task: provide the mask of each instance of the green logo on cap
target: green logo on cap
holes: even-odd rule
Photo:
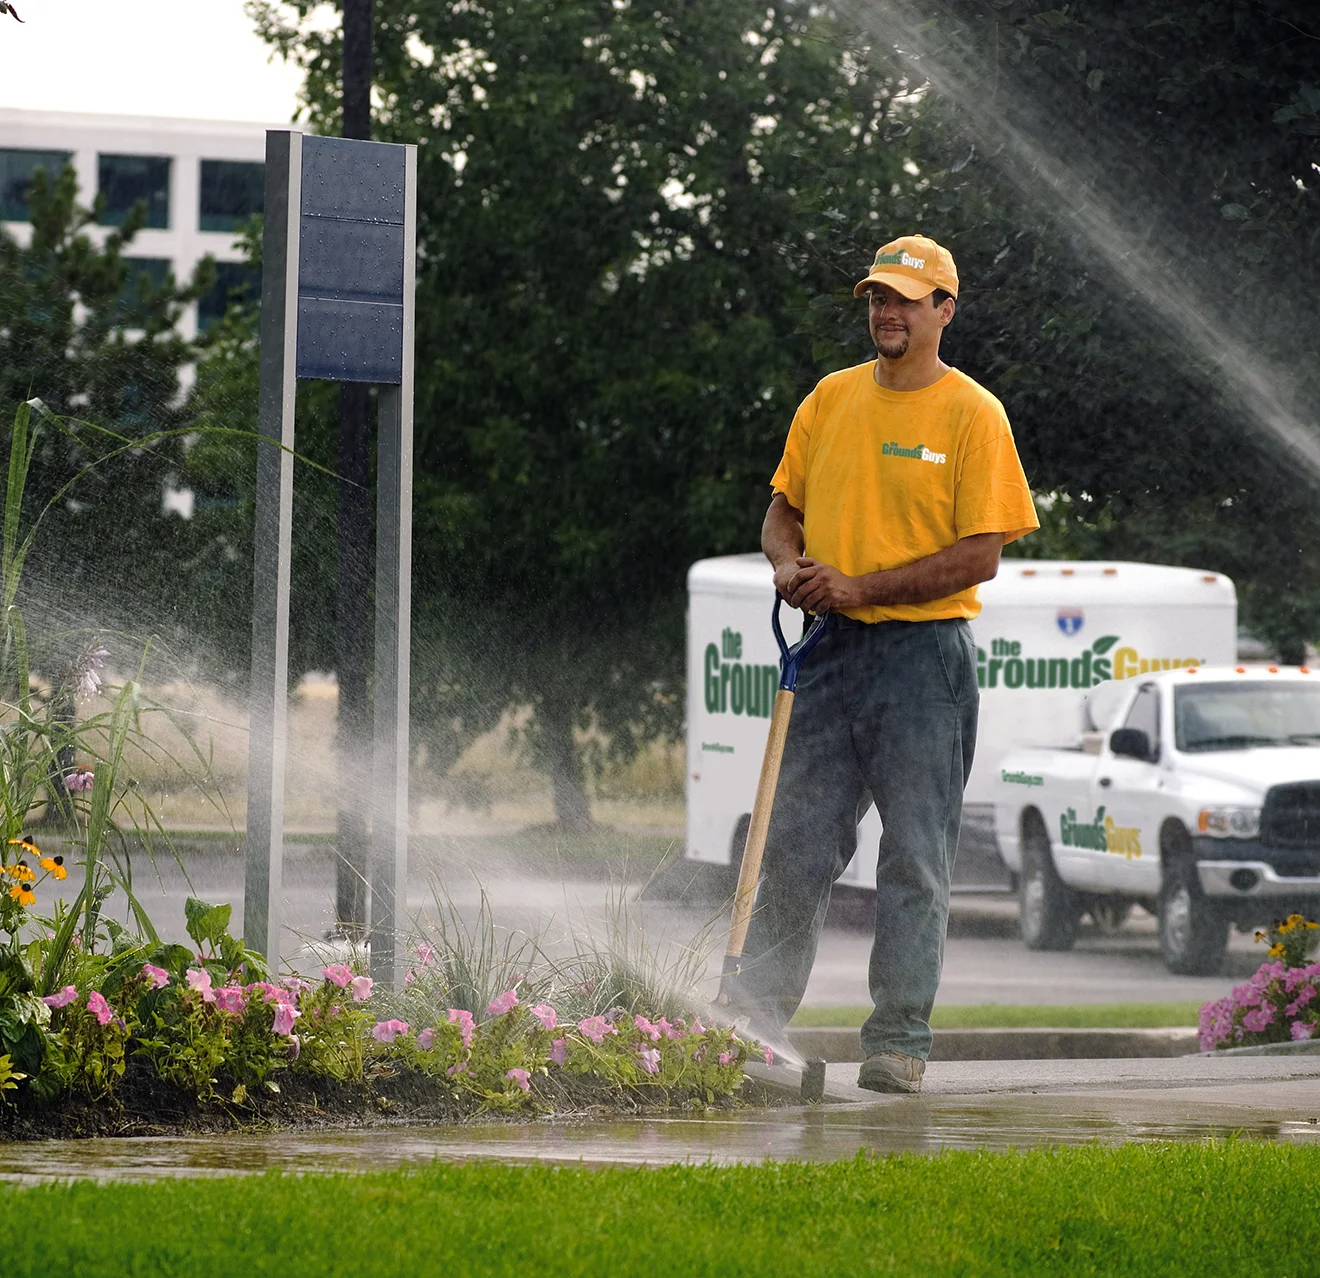
[[[881,250],[876,256],[873,266],[876,267],[886,265],[901,265],[920,270],[925,268],[926,258],[915,258],[905,252],[885,253]]]

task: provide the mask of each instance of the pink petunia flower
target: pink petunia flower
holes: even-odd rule
[[[321,974],[325,979],[338,987],[343,988],[347,987],[353,978],[353,973],[348,966],[340,964],[321,968]]]
[[[708,1028],[704,1025],[699,1016],[694,1018],[691,1030],[692,1033],[698,1035],[706,1033]]]
[[[166,970],[149,963],[144,963],[142,969],[142,975],[146,978],[149,990],[162,988],[169,983],[169,975]]]
[[[417,1045],[421,1050],[428,1051],[434,1047],[435,1029],[428,1027],[419,1032],[416,1039]]]
[[[446,1073],[448,1077],[454,1077],[468,1070],[468,1063],[464,1061],[451,1066],[447,1069]]]
[[[372,978],[368,976],[355,976],[350,983],[352,997],[355,1002],[365,1001],[371,995],[374,983]]]
[[[654,1074],[659,1071],[660,1053],[658,1049],[652,1048],[643,1048],[639,1053],[643,1069],[649,1074]]]
[[[686,1036],[686,1031],[681,1020],[671,1025],[666,1018],[662,1017],[654,1023],[667,1040],[679,1040]]]
[[[189,968],[186,973],[186,981],[192,990],[201,994],[204,1002],[212,1003],[216,1001],[216,996],[212,988],[212,980],[210,972],[206,968],[196,969]]]
[[[653,1042],[659,1041],[661,1037],[661,1030],[647,1018],[640,1014],[636,1014],[634,1022],[636,1027]]]
[[[1245,1029],[1252,1032],[1259,1032],[1264,1030],[1275,1020],[1275,1012],[1273,1007],[1267,1005],[1262,1007],[1251,1010],[1244,1015],[1242,1023]]]
[[[63,1008],[73,1001],[77,996],[77,987],[71,984],[64,987],[55,993],[42,999],[43,1003],[52,1008]]]
[[[245,1003],[244,991],[241,986],[232,985],[223,987],[214,991],[215,1005],[222,1011],[236,1015],[243,1013]]]
[[[386,1044],[393,1043],[398,1035],[407,1033],[409,1029],[408,1023],[395,1019],[390,1019],[376,1024],[371,1031],[372,1036],[377,1042]]]
[[[519,1068],[511,1068],[505,1073],[505,1078],[513,1081],[525,1092],[530,1092],[529,1071]]]
[[[86,1009],[94,1015],[99,1025],[104,1026],[108,1024],[114,1016],[113,1010],[100,992],[92,991],[89,995]]]
[[[579,1031],[586,1037],[598,1045],[602,1043],[606,1035],[616,1035],[618,1030],[602,1016],[598,1015],[584,1019],[578,1025]]]
[[[464,1048],[469,1049],[474,1034],[475,1026],[472,1014],[464,1009],[447,1009],[447,1021],[459,1025]]]
[[[437,957],[436,952],[433,946],[426,942],[422,942],[417,945],[416,950],[418,959],[422,966],[429,966],[435,963]]]
[[[301,1046],[301,1040],[298,1034],[289,1034],[289,1044],[290,1050],[289,1055],[289,1059],[295,1061],[299,1058]]]
[[[519,1002],[515,989],[509,989],[492,1000],[486,1010],[487,1017],[499,1017],[511,1011]]]
[[[566,1040],[561,1038],[552,1042],[549,1054],[549,1060],[555,1064],[562,1067],[565,1063],[567,1048]]]
[[[314,987],[311,983],[296,976],[290,976],[285,979],[284,985],[295,997],[304,992],[310,991]]]
[[[529,1009],[532,1016],[537,1019],[545,1030],[554,1030],[557,1025],[557,1015],[553,1006],[542,1004]]]
[[[727,1066],[735,1060],[734,1054],[729,1052],[723,1052],[719,1054],[718,1061],[721,1066]]]
[[[301,1016],[300,1012],[289,1003],[281,1002],[276,1007],[273,1021],[272,1030],[276,1035],[296,1037],[292,1035],[294,1022]]]
[[[763,1052],[764,1058],[766,1066],[773,1066],[774,1060],[774,1054],[772,1048],[768,1045],[763,1045]]]
[[[413,969],[410,968],[406,971],[404,981],[406,986],[411,986],[415,980],[415,974]]]
[[[1313,1036],[1316,1028],[1314,1024],[1301,1021],[1294,1021],[1290,1028],[1291,1036],[1294,1041],[1301,1041],[1310,1040]]]

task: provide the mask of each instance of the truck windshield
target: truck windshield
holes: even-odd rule
[[[1271,685],[1262,682],[1212,683],[1176,687],[1174,697],[1176,746],[1180,751],[1189,752],[1320,744],[1320,686],[1291,681]]]

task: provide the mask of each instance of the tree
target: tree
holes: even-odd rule
[[[100,210],[79,207],[72,167],[55,176],[38,169],[29,195],[32,229],[27,247],[0,228],[0,420],[12,421],[16,406],[35,394],[58,415],[91,423],[91,428],[43,429],[28,481],[26,501],[36,509],[73,480],[67,499],[51,509],[27,567],[32,591],[58,603],[57,613],[154,626],[168,619],[171,611],[165,588],[182,521],[165,514],[161,501],[170,476],[182,470],[182,441],[154,443],[148,457],[125,452],[88,470],[90,463],[121,446],[116,438],[143,438],[183,426],[179,375],[194,353],[176,330],[184,306],[198,297],[214,277],[208,260],[182,288],[171,277],[154,284],[145,273],[137,274],[124,254],[144,222],[144,207],[136,206],[119,229],[108,232],[100,249],[88,233]]]
[[[515,6],[376,0],[376,138],[419,143],[419,228],[414,719],[434,758],[450,760],[462,739],[511,705],[535,709],[527,740],[552,781],[559,824],[579,828],[590,820],[576,731],[595,723],[624,755],[652,735],[676,732],[681,718],[682,609],[685,569],[698,556],[752,548],[791,411],[822,371],[800,326],[811,298],[854,278],[859,264],[826,260],[808,230],[822,204],[855,219],[876,218],[905,178],[902,151],[878,143],[896,107],[897,76],[860,80],[825,16],[803,6],[700,5],[674,0],[643,7],[603,0],[532,0]],[[250,5],[266,37],[308,69],[308,115],[324,131],[334,127],[339,99],[338,32],[313,28],[301,3]]]

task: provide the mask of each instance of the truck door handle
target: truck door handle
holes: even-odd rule
[[[1111,784],[1111,779],[1108,777],[1099,778],[1099,785],[1103,787],[1109,787]]]

